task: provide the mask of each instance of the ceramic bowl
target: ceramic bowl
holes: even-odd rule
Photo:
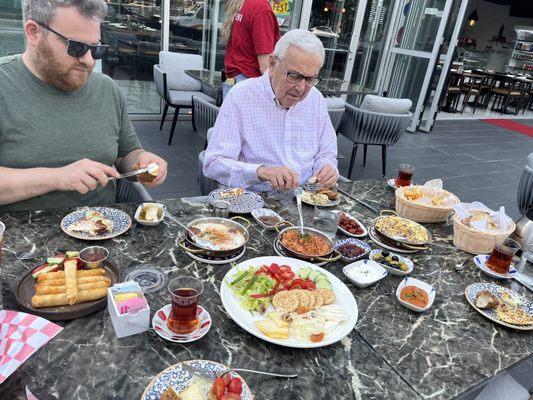
[[[158,203],[147,202],[149,203],[144,203],[140,204],[135,213],[134,218],[139,224],[147,226],[155,226],[159,224],[163,221],[165,215],[164,211],[166,207],[162,204]],[[154,221],[148,221],[141,218],[141,214],[144,207],[158,207],[158,214],[157,212],[158,219]]]
[[[341,255],[341,260],[348,263],[351,263],[365,257],[370,253],[371,247],[366,243],[360,240],[353,238],[350,238],[337,241],[334,246],[334,250],[338,250]],[[352,258],[344,256],[339,250],[340,247],[348,243],[356,245],[364,250],[364,253]]]
[[[433,303],[435,298],[436,292],[435,288],[431,285],[425,282],[411,277],[407,277],[400,283],[397,289],[396,293],[396,297],[400,303],[405,307],[413,311],[418,312],[423,312],[427,310],[431,307]],[[413,305],[401,299],[400,296],[401,290],[407,286],[415,286],[427,292],[429,301],[425,308],[421,308]]]
[[[371,260],[360,260],[345,266],[342,271],[347,278],[355,285],[361,288],[367,287],[379,281],[387,276],[388,272],[379,264]]]

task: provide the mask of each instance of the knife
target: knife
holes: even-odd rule
[[[375,208],[367,203],[359,199],[358,199],[346,191],[340,188],[340,187],[336,189],[338,190],[338,191],[348,197],[354,200],[370,210],[377,214],[379,214],[379,211]]]
[[[118,178],[113,177],[109,177],[108,180],[109,181],[126,178],[134,176],[139,174],[144,173],[149,171],[149,167],[147,167],[133,171],[128,172],[126,173],[120,174]]]

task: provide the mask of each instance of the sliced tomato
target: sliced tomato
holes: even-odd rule
[[[308,280],[304,280],[301,285],[303,289],[310,290],[314,290],[316,289],[316,285],[312,281]]]
[[[232,378],[227,386],[228,392],[239,394],[241,394],[242,390],[242,383],[240,379],[236,377],[234,378]]]
[[[270,296],[270,293],[265,294],[259,293],[255,294],[251,294],[249,297],[257,299],[260,298],[265,298]]]
[[[241,400],[241,395],[236,393],[230,392],[228,392],[228,393],[223,396],[222,396],[220,400]]]
[[[217,399],[221,399],[224,396],[226,389],[223,378],[215,378],[212,388],[213,393]]]
[[[222,378],[223,378],[224,384],[227,387],[230,382],[232,379],[232,378],[230,373],[226,373]]]
[[[280,267],[275,263],[274,263],[269,267],[269,271],[274,274],[279,274],[281,271]]]
[[[304,281],[304,280],[300,278],[297,278],[293,280],[293,285],[301,285]]]

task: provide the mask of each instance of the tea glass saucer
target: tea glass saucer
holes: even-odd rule
[[[166,340],[177,343],[186,343],[195,341],[206,335],[210,328],[212,323],[211,317],[208,311],[199,304],[197,308],[197,314],[199,321],[199,325],[198,329],[188,334],[183,335],[172,332],[167,326],[167,322],[172,306],[171,304],[167,304],[155,313],[152,319],[152,327],[157,334]]]
[[[490,255],[478,255],[474,257],[474,262],[478,268],[486,274],[494,278],[499,279],[510,279],[514,278],[517,274],[517,272],[512,263],[509,268],[509,273],[505,274],[498,273],[492,270],[485,264],[488,259]]]

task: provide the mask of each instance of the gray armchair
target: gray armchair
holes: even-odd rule
[[[216,181],[206,177],[203,172],[203,167],[205,156],[205,150],[199,153],[198,159],[199,177],[200,190],[202,195],[207,195],[212,191],[222,186]],[[210,138],[212,134],[212,128],[208,128],[206,135],[206,143],[208,143]]]
[[[128,179],[121,179],[117,181],[116,203],[120,203],[135,202],[133,203],[152,202],[153,199],[148,192],[141,183],[129,181]]]
[[[206,140],[204,150],[207,146],[207,134],[208,130],[214,126],[219,111],[219,107],[197,96],[192,96],[192,120],[193,130],[201,137]]]
[[[154,80],[158,93],[165,103],[160,126],[161,131],[169,106],[175,109],[168,143],[169,147],[171,144],[180,109],[183,108],[192,108],[192,97],[195,96],[213,104],[216,103],[214,99],[201,92],[201,83],[192,78],[185,73],[186,69],[195,70],[200,70],[204,67],[201,55],[166,52],[161,50],[159,59],[160,63],[153,66]]]
[[[337,97],[327,97],[325,98],[327,105],[328,109],[328,113],[330,117],[333,126],[336,132],[338,131],[343,115],[345,111],[345,106],[346,104],[344,99]]]
[[[364,158],[363,165],[366,165],[367,145],[380,145],[382,149],[382,172],[385,177],[386,173],[386,163],[387,147],[394,145],[405,131],[412,118],[412,113],[409,112],[401,114],[387,114],[365,110],[346,104],[346,108],[339,129],[339,133],[354,143],[347,177],[350,179],[359,143],[364,145]]]

